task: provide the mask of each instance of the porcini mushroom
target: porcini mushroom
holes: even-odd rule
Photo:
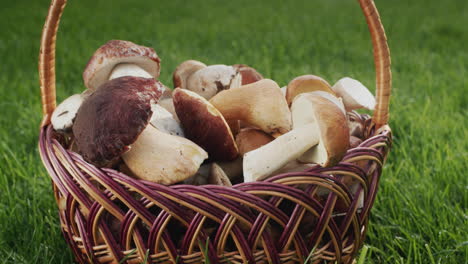
[[[373,110],[375,106],[376,102],[374,97],[370,91],[360,82],[354,79],[346,77],[339,80],[332,88],[333,90],[338,96],[343,98],[343,102],[347,111],[349,111],[364,108],[369,110]]]
[[[93,91],[112,77],[130,76],[150,78],[158,78],[160,71],[160,60],[154,49],[138,45],[129,41],[117,40],[111,40],[99,48],[93,55],[89,61],[83,73],[83,79],[86,87]]]
[[[193,60],[187,60],[179,65],[176,69],[173,74],[173,79],[174,89],[177,88],[186,88],[187,86],[187,80],[189,76],[190,76],[197,71],[206,67],[207,67],[205,64],[199,61]]]
[[[240,73],[235,70],[232,66],[220,65],[210,65],[195,72],[188,77],[186,87],[182,87],[195,92],[203,97],[208,100],[221,91],[233,88],[241,87],[241,77]]]
[[[239,72],[240,72],[242,78],[242,82],[241,85],[244,85],[256,82],[264,78],[263,77],[258,71],[257,71],[253,68],[244,64],[236,64],[232,66]]]
[[[302,127],[294,129],[278,137],[266,145],[244,154],[243,165],[244,182],[250,182],[263,179],[281,168],[289,162],[296,159],[309,149],[318,144],[319,140],[318,132],[315,124],[309,124]]]
[[[138,178],[162,184],[169,185],[184,180],[194,174],[198,169],[202,163],[208,156],[204,150],[189,140],[185,138],[171,135],[161,132],[149,124],[142,132],[138,138],[131,146],[130,150],[121,156],[129,168]]]
[[[296,96],[302,93],[317,91],[322,91],[330,93],[335,96],[335,92],[331,88],[330,84],[322,78],[314,75],[304,75],[295,78],[291,81],[289,83],[286,90],[286,100],[290,106]]]
[[[202,165],[195,175],[187,179],[183,182],[184,184],[197,185],[203,185],[208,184],[226,186],[233,186],[230,180],[226,174],[223,170],[218,164],[214,163],[210,163]]]
[[[240,120],[245,122],[262,130],[267,133],[272,134],[278,133],[282,134],[288,132],[291,128],[291,113],[284,97],[276,82],[268,79],[264,79],[257,82],[234,89],[225,90],[214,96],[210,101],[215,108],[219,110],[226,120]]]
[[[235,160],[226,162],[222,162],[220,161],[216,162],[223,170],[228,177],[232,183],[237,183],[242,182],[243,178],[243,160],[241,155],[239,155]]]
[[[151,105],[157,102],[163,91],[162,86],[159,82],[153,79],[134,77],[121,77],[107,82],[88,97],[79,110],[73,128],[76,145],[79,153],[89,162],[102,167],[121,157],[127,166],[138,178],[164,184],[169,184],[181,181],[194,174],[207,156],[206,152],[188,139],[163,133],[149,124],[152,114]]]
[[[56,108],[52,114],[51,118],[51,122],[53,127],[56,131],[64,132],[68,132],[72,129],[73,122],[80,107],[84,100],[88,95],[86,92],[81,94],[76,94],[69,97],[62,102]]]
[[[239,154],[243,155],[248,152],[258,148],[274,140],[274,137],[263,132],[263,131],[252,128],[243,128],[236,136],[236,143],[239,149]]]
[[[173,97],[175,109],[184,130],[186,137],[196,143],[208,152],[211,159],[214,160],[229,161],[235,159],[239,153],[234,139],[228,124],[220,112],[204,98],[194,92],[187,90],[178,88],[173,91]]]
[[[365,129],[365,119],[358,113],[354,111],[351,111],[346,113],[349,128],[350,130],[350,135],[362,139],[364,139]]]
[[[182,128],[180,124],[174,117],[171,113],[164,108],[158,104],[152,104],[151,107],[153,113],[150,121],[153,126],[162,132],[169,133],[167,134],[174,135],[184,137],[184,133]]]
[[[349,148],[349,129],[345,115],[341,109],[334,103],[330,104],[330,100],[315,94],[300,94],[294,101],[292,107],[293,128],[299,127],[306,124],[312,123],[316,123],[320,132],[320,139],[319,144],[302,155],[299,160],[305,163],[316,163],[325,167],[333,165],[339,161]]]
[[[335,96],[334,95],[327,92],[321,91],[313,91],[315,92],[310,92],[310,94],[318,95],[327,99],[336,104],[345,115],[346,113],[346,112],[342,99]]]
[[[309,94],[300,94],[294,101],[292,106],[293,124],[293,130],[279,137],[267,144],[253,151],[249,152],[244,155],[244,181],[253,181],[263,179],[292,161],[298,159],[305,163],[314,163],[324,166],[329,166],[333,165],[340,160],[348,148],[349,144],[349,133],[345,116],[336,104],[325,98],[317,95]]]
[[[208,178],[208,184],[218,185],[225,186],[232,186],[232,184],[229,178],[221,167],[216,163],[212,163],[211,169]]]

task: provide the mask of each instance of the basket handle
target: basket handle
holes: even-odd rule
[[[368,25],[372,40],[376,73],[376,106],[373,115],[373,121],[377,129],[382,126],[388,123],[389,106],[391,87],[390,54],[384,29],[378,12],[373,0],[359,0],[360,5],[365,16]],[[42,33],[39,60],[39,73],[43,112],[43,118],[41,126],[44,126],[50,123],[50,117],[56,105],[55,51],[56,37],[61,16],[67,0],[52,0]]]

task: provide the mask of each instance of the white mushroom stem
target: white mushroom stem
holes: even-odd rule
[[[153,76],[147,72],[142,68],[135,64],[126,63],[122,63],[115,66],[111,73],[109,77],[109,81],[110,80],[125,76],[130,76],[146,78],[153,78]]]
[[[244,170],[244,182],[250,182],[260,180],[278,170],[284,166],[289,162],[296,159],[308,150],[319,143],[320,137],[315,124],[307,124],[303,126],[292,130],[287,133],[280,136],[269,143],[255,150],[246,153],[244,156],[243,166]]]
[[[184,132],[180,124],[174,117],[171,113],[164,108],[158,104],[152,104],[151,107],[153,114],[150,121],[152,125],[161,131],[172,135],[184,137]]]
[[[331,89],[340,97],[342,97],[344,105],[347,111],[349,111],[364,108],[370,110],[374,110],[376,102],[374,97],[370,91],[360,82],[348,77],[346,77],[339,80]]]
[[[171,184],[182,181],[195,174],[198,170],[201,164],[209,156],[206,152],[196,144],[185,138],[170,135],[162,132],[150,125],[148,125],[143,131],[135,142],[130,146],[130,150],[122,155],[123,160],[128,167],[138,178],[162,184]]]

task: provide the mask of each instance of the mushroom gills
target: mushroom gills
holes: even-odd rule
[[[189,140],[184,138],[170,135],[162,132],[150,125],[148,125],[143,131],[135,142],[131,146],[130,150],[123,154],[122,158],[128,167],[137,177],[141,179],[163,184],[171,184],[182,181],[195,174],[204,160],[208,158],[208,154],[201,148]]]
[[[115,66],[111,73],[109,77],[109,81],[110,80],[125,76],[130,76],[146,78],[152,78],[154,77],[142,68],[135,64],[126,63],[122,63]]]

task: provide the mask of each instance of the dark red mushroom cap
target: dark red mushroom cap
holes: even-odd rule
[[[221,113],[211,104],[204,98],[194,92],[184,89],[176,88],[173,93],[173,99],[176,112],[181,122],[186,137],[202,147],[209,155],[210,159],[218,161],[229,161],[235,159],[238,155],[238,150],[234,138],[228,125]]]
[[[119,64],[124,63],[136,64],[147,72],[156,79],[159,77],[160,71],[160,59],[154,49],[136,44],[130,41],[118,40],[111,40],[99,48],[90,59],[83,73],[83,79],[86,87],[93,91],[107,81],[114,67]]]
[[[105,166],[120,157],[121,154],[128,150],[128,146],[135,142],[138,137],[147,125],[152,115],[151,103],[156,103],[164,91],[161,83],[151,78],[150,79],[126,76],[114,79],[105,83],[98,89],[84,101],[77,114],[73,127],[73,133],[75,137],[75,143],[79,153],[83,156],[85,160],[98,166]]]

